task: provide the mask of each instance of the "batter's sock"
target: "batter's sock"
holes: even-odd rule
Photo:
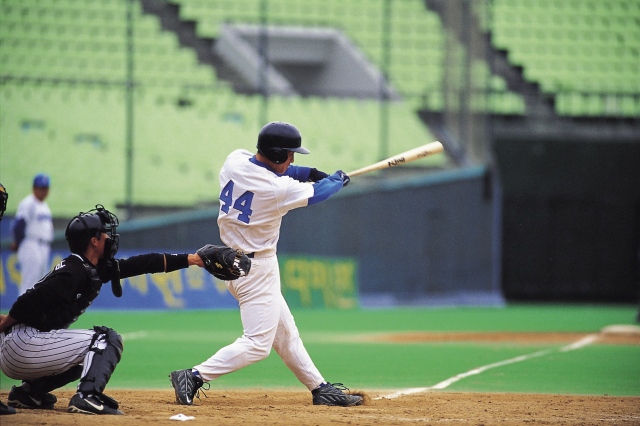
[[[327,382],[323,382],[323,383],[318,386],[318,387],[313,390],[315,390],[319,389],[327,385]]]

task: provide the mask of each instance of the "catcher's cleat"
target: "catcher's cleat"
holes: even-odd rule
[[[16,412],[15,408],[7,406],[2,402],[0,400],[0,415],[5,415],[16,414]]]
[[[57,401],[57,397],[50,393],[46,393],[43,395],[35,395],[28,392],[19,386],[13,386],[8,396],[8,405],[12,407],[31,409],[52,409]]]
[[[78,413],[94,415],[94,414],[103,415],[123,415],[124,413],[118,409],[118,403],[111,398],[105,395],[90,395],[84,396],[80,393],[76,393],[71,399],[67,411],[71,413]]]
[[[181,405],[193,405],[193,400],[194,396],[199,396],[200,388],[204,385],[204,381],[198,376],[194,375],[191,369],[187,369],[183,370],[179,370],[171,372],[170,375],[171,382],[174,389],[177,403]]]
[[[357,406],[363,404],[363,400],[362,396],[345,394],[342,390],[350,390],[341,383],[330,384],[332,383],[327,383],[316,389],[312,390],[313,401],[313,405],[342,406],[348,407],[349,406]]]

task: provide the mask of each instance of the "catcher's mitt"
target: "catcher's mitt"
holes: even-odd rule
[[[241,251],[222,245],[214,245],[208,244],[195,252],[200,256],[204,263],[204,268],[218,279],[229,281],[235,280],[241,277],[248,275],[251,267],[251,260]]]

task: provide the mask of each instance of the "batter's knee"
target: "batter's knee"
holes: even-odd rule
[[[266,358],[269,356],[272,346],[272,342],[264,339],[249,339],[251,343],[251,347],[250,352],[258,361]]]
[[[256,349],[255,347],[254,353],[259,359],[260,360],[267,358],[269,356],[271,348],[267,348],[257,347]]]

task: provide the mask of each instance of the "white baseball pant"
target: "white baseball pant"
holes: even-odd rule
[[[49,270],[50,246],[46,243],[28,238],[25,238],[20,244],[17,254],[21,269],[21,279],[20,294],[24,294],[29,289],[33,287]]]
[[[306,351],[289,308],[281,292],[279,270],[277,256],[273,255],[269,257],[252,259],[251,272],[247,277],[225,283],[231,294],[238,300],[244,332],[235,342],[223,348],[203,363],[194,367],[206,382],[237,370],[266,358],[273,347],[286,365],[310,391],[325,381]]]

